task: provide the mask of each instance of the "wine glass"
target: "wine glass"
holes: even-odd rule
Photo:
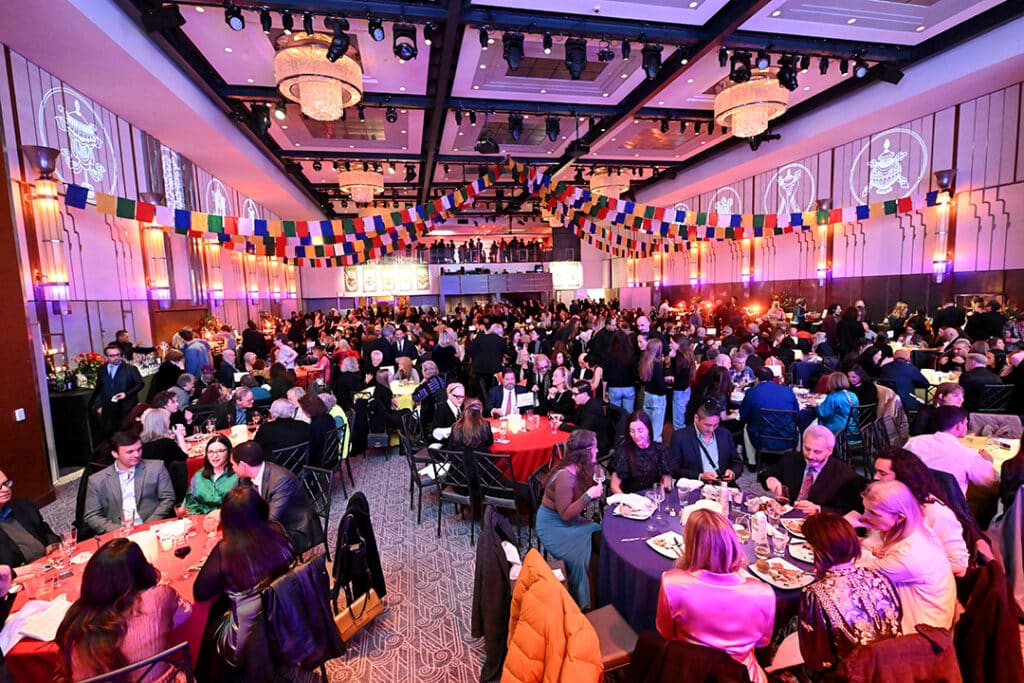
[[[734,527],[737,536],[741,543],[746,543],[751,538],[751,521],[749,515],[737,515]]]
[[[607,478],[607,473],[603,466],[597,464],[593,473],[593,479],[595,483],[599,485],[603,485]]]
[[[179,536],[175,538],[173,553],[174,557],[182,561],[182,574],[177,580],[186,580],[190,578],[190,573],[188,569],[188,563],[186,559],[191,552],[192,548],[185,536]]]
[[[134,511],[122,511],[122,528],[121,526],[122,535],[126,537],[133,533],[135,522],[135,515]]]
[[[47,562],[55,571],[55,576],[53,581],[54,587],[60,587],[61,573],[65,565],[66,557],[62,544],[58,543],[49,544],[46,548]]]
[[[69,529],[61,532],[60,536],[62,546],[64,547],[65,553],[69,558],[74,554],[77,549],[77,530],[74,526]]]
[[[658,509],[658,503],[657,496],[654,490],[644,492],[644,496],[649,502],[649,507],[653,510]],[[650,532],[654,532],[656,527],[655,527],[653,515],[648,518],[647,531]]]
[[[661,504],[665,498],[665,489],[659,481],[653,488],[654,500],[656,508],[655,520],[661,524],[664,520],[662,515]]]

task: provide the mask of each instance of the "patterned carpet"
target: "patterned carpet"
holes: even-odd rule
[[[440,540],[436,536],[436,495],[425,490],[422,525],[416,525],[416,511],[408,509],[408,466],[401,456],[353,458],[353,472],[358,489],[364,492],[368,499],[388,590],[384,614],[351,641],[345,658],[329,662],[327,668],[330,682],[386,682],[420,680],[471,683],[477,682],[483,658],[483,642],[469,637],[475,550],[469,543],[469,522],[456,518],[451,505],[446,505]],[[55,530],[69,527],[74,515],[74,502],[78,484],[77,480],[59,487],[57,501],[43,509],[44,516]],[[330,548],[334,547],[338,523],[348,502],[337,485],[331,513]],[[319,680],[317,675],[302,680]]]

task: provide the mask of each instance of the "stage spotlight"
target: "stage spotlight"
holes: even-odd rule
[[[394,106],[389,106],[386,110],[385,118],[387,122],[392,124],[396,123],[398,117],[397,112]]]
[[[269,129],[271,124],[269,106],[264,103],[254,103],[251,107],[252,124],[260,136],[265,135]]]
[[[548,116],[545,120],[545,132],[548,139],[552,142],[556,141],[560,133],[560,119],[556,116]]]
[[[523,116],[520,114],[510,114],[508,118],[509,133],[513,141],[519,142],[523,131]]]
[[[360,122],[365,122],[366,115],[365,114],[365,106],[361,104],[357,106],[358,116]]]
[[[545,33],[543,36],[543,50],[546,55],[552,54],[551,53],[553,45],[553,39],[550,33]]]
[[[320,172],[322,169],[322,162],[318,159],[313,161],[312,166],[312,170],[315,172]]]
[[[615,54],[610,48],[610,44],[606,41],[602,41],[598,53],[597,52],[598,61],[602,63],[608,63],[614,60]]]
[[[810,56],[805,54],[801,56],[800,61],[800,72],[807,72],[809,69],[811,60]]]
[[[259,15],[260,23],[262,30],[265,34],[269,34],[272,26],[272,18],[268,9],[264,8],[260,10]]]
[[[718,60],[721,68],[723,68],[727,65],[729,56],[726,47],[722,46],[718,52]]]
[[[687,124],[686,120],[681,120],[679,123],[679,133],[681,134],[685,133],[687,125]]]
[[[661,67],[661,54],[663,49],[663,45],[645,44],[642,50],[642,63],[646,78],[650,80],[656,77]]]
[[[457,126],[461,126],[463,119],[463,113],[462,109],[456,109],[454,113],[454,119]]]
[[[384,40],[385,34],[382,24],[382,20],[378,17],[371,17],[368,21],[368,32],[371,38],[376,42],[380,42]]]
[[[304,32],[309,36],[314,36],[313,18],[313,14],[309,12],[303,12],[302,23]]]
[[[482,50],[487,50],[490,43],[489,38],[488,32],[486,28],[480,28],[478,34],[479,44]]]
[[[289,35],[292,33],[294,25],[293,17],[290,10],[283,10],[281,14],[282,27],[284,35]]]
[[[730,64],[731,64],[729,78],[736,83],[743,83],[749,81],[751,77],[751,53],[736,51],[731,57]]]
[[[771,60],[771,56],[767,51],[763,50],[759,50],[757,54],[756,63],[756,67],[761,70],[765,70],[770,66]]]
[[[504,33],[502,38],[503,48],[503,57],[508,64],[509,70],[514,71],[518,69],[521,63],[524,53],[523,42],[524,44],[524,37],[522,33]]]
[[[855,77],[859,79],[863,78],[869,73],[869,66],[861,57],[857,57],[854,64],[853,72]]]
[[[416,39],[416,26],[409,24],[396,24],[393,28],[393,54],[402,62],[406,62],[416,58],[418,54],[418,49]]]
[[[423,37],[425,45],[431,46],[434,40],[435,35],[436,27],[433,23],[429,23],[424,26],[423,31]]]
[[[823,76],[827,75],[830,63],[829,58],[825,56],[820,58],[819,67],[819,73]]]
[[[628,61],[630,57],[631,51],[631,44],[629,38],[623,38],[621,45],[621,56],[624,61]]]
[[[669,130],[669,119],[665,118],[661,120],[660,129],[661,133],[667,134]]]
[[[842,58],[839,63],[839,69],[840,73],[844,76],[848,74],[849,70],[849,60],[845,58]]]
[[[286,105],[282,102],[279,102],[274,105],[274,116],[277,120],[282,121],[286,119],[287,115]]]
[[[406,164],[405,169],[405,182],[413,182],[416,177],[416,170],[415,165],[411,164]]]
[[[336,18],[330,18],[324,22],[333,28],[333,37],[326,54],[328,61],[335,62],[342,57],[346,53],[350,46],[350,38],[344,31],[349,28],[347,20]]]
[[[225,9],[225,22],[232,30],[237,31],[245,30],[245,20],[241,10],[237,7],[233,5],[228,5]]]
[[[570,74],[572,80],[580,80],[583,71],[587,64],[586,45],[586,39],[574,37],[566,40],[565,47],[565,56],[564,63]]]
[[[477,113],[474,111],[470,111],[469,114],[469,122],[471,126],[476,126],[477,124]]]
[[[780,67],[777,75],[778,83],[791,92],[798,88],[798,77],[794,57],[790,55],[783,55],[779,61]]]

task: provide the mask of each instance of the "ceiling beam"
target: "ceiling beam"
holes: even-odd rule
[[[422,147],[423,168],[433,169],[439,150],[447,113],[446,102],[451,98],[451,88],[458,62],[458,54],[461,47],[463,31],[462,16],[463,4],[462,0],[448,0],[447,15],[445,19],[443,36],[440,47],[440,57],[435,78],[431,79],[434,90],[434,99],[429,118],[425,124]],[[419,203],[425,203],[429,196],[432,173],[424,174]]]
[[[420,23],[443,21],[448,14],[442,4],[434,0],[374,0],[370,2],[359,0],[287,0],[283,1],[267,0],[233,0],[233,4],[244,10],[252,12],[265,8],[275,11],[288,9],[295,13],[307,11],[317,14],[331,14],[351,18],[365,18],[372,16],[387,20]],[[174,4],[185,6],[201,6],[222,11],[225,4],[223,0],[172,0]]]

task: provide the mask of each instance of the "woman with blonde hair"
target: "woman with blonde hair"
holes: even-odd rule
[[[661,339],[655,338],[650,338],[639,362],[638,371],[639,378],[644,387],[643,409],[651,419],[653,440],[657,443],[662,443],[666,403],[667,387],[665,381],[664,359]]]
[[[953,571],[941,543],[924,527],[920,504],[908,487],[899,481],[877,481],[868,486],[863,496],[865,511],[859,520],[863,525],[878,532],[879,542],[857,564],[878,570],[892,581],[900,598],[903,610],[902,628],[904,633],[914,633],[917,624],[926,624],[947,629],[951,628],[955,614],[956,600],[956,588]]]
[[[731,523],[719,513],[703,509],[691,512],[684,529],[684,551],[673,567],[663,574],[659,594],[656,621],[657,630],[665,639],[675,639],[724,651],[746,667],[753,683],[763,683],[768,679],[754,657],[754,648],[768,645],[773,635],[776,603],[774,591],[770,586],[741,571],[746,564],[746,557]]]

